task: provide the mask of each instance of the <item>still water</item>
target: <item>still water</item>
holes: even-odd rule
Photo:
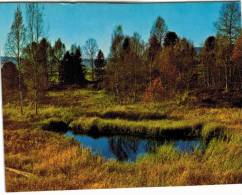
[[[120,136],[102,137],[94,138],[88,135],[76,134],[71,131],[67,131],[66,136],[72,137],[82,145],[82,146],[90,148],[93,154],[98,154],[107,159],[116,159],[120,161],[135,161],[137,157],[146,153],[151,152],[155,152],[158,147],[166,143],[172,143],[177,150],[181,152],[192,152],[197,148],[203,145],[201,140],[197,138],[186,140],[175,140],[169,141],[152,139],[148,139],[128,136]]]

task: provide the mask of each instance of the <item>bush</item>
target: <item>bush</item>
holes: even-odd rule
[[[150,102],[154,101],[161,100],[164,94],[162,93],[164,93],[164,89],[161,81],[160,78],[157,78],[153,80],[151,86],[148,87],[145,93],[144,100],[146,102]]]

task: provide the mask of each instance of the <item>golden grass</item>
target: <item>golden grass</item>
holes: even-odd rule
[[[17,105],[4,105],[4,136],[5,166],[14,169],[27,172],[36,175],[36,178],[27,178],[6,170],[6,183],[7,191],[25,191],[48,190],[100,188],[133,187],[181,185],[218,184],[238,183],[242,183],[242,132],[241,109],[227,108],[192,108],[184,106],[176,106],[166,103],[152,104],[116,105],[102,90],[101,92],[86,90],[66,90],[68,91],[50,92],[48,101],[45,101],[40,108],[40,114],[35,116],[31,105],[25,107],[25,116],[20,116]],[[81,117],[85,117],[85,113],[90,112],[102,113],[111,110],[128,110],[144,112],[155,112],[166,113],[171,116],[179,118],[184,121],[202,121],[209,125],[205,127],[204,132],[206,135],[215,126],[224,126],[231,135],[231,139],[227,140],[215,139],[211,140],[204,152],[199,150],[192,153],[179,153],[174,149],[172,145],[165,145],[160,147],[157,153],[149,154],[139,158],[136,162],[131,163],[112,160],[105,160],[99,156],[93,156],[88,149],[80,147],[80,145],[72,139],[67,138],[62,135],[41,130],[39,124],[49,118],[54,118],[61,119],[66,121],[70,119],[77,120]],[[108,122],[120,123],[123,119],[116,119]],[[104,122],[110,119],[98,119]],[[143,121],[139,121],[143,125],[148,125]]]
[[[93,117],[82,117],[75,120],[70,123],[70,127],[78,133],[90,133],[96,135],[115,135],[119,134],[132,135],[150,137],[165,137],[169,138],[180,137],[199,137],[199,131],[201,127],[201,123],[196,121],[189,121],[181,120],[177,121],[169,120],[152,120],[132,121],[120,119],[104,119]]]

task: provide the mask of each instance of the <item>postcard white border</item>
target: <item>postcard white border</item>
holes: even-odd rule
[[[70,195],[78,195],[82,194],[89,195],[112,195],[136,194],[142,195],[146,194],[159,195],[163,194],[166,195],[242,195],[242,184],[230,184],[228,185],[210,185],[192,186],[188,186],[160,187],[156,187],[148,188],[150,187],[138,188],[127,188],[107,189],[75,190],[52,191],[30,192],[16,192],[20,195],[25,194],[33,195],[38,194],[43,195],[41,194],[48,195],[56,195],[58,194],[63,195],[67,193]],[[220,0],[185,0],[187,1],[181,0],[135,0],[137,1],[131,0],[83,0],[85,1],[77,0],[45,0],[47,1],[41,0],[0,0],[0,3],[9,2],[70,2],[112,2],[116,3],[125,2],[129,3],[142,2],[150,3],[153,2],[221,2]],[[5,190],[4,157],[3,140],[3,134],[2,101],[2,95],[1,70],[0,73],[0,194],[7,194],[11,195],[17,193],[7,193]],[[236,1],[238,0],[224,0],[223,2]]]

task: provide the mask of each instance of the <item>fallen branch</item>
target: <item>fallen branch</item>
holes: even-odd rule
[[[22,171],[15,169],[7,167],[6,166],[6,170],[14,173],[21,176],[28,178],[37,178],[37,176],[33,174],[28,172]]]

